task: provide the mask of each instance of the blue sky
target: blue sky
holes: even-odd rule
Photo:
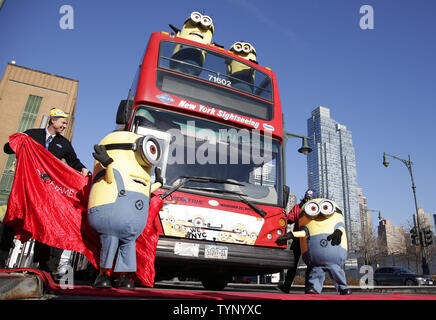
[[[356,153],[358,182],[368,200],[368,207],[382,212],[383,217],[391,220],[393,224],[406,226],[415,211],[409,173],[401,162],[391,159],[389,169],[382,166],[383,151],[406,159],[408,154],[412,157],[419,206],[431,214],[436,214],[435,128],[434,124],[436,113],[436,2],[431,0],[378,0],[309,0],[287,1],[233,0],[207,1],[199,5],[199,1],[152,1],[54,0],[48,1],[22,0],[18,1],[6,0],[0,14],[0,72],[13,60],[19,65],[80,80],[73,143],[81,161],[89,168],[93,167],[92,146],[115,128],[115,116],[119,101],[126,97],[137,65],[151,33],[155,31],[170,31],[168,24],[181,26],[190,13],[196,10],[212,16],[215,26],[214,41],[228,48],[234,41],[245,40],[255,45],[260,64],[271,68],[277,75],[287,131],[306,135],[307,122],[312,110],[320,105],[331,108],[331,117],[351,130]],[[300,140],[290,139],[287,148],[287,180],[292,192],[301,197],[307,187],[306,158],[295,151],[300,147]],[[74,10],[74,30],[62,30],[58,23],[63,15],[58,12],[62,5],[71,5]],[[359,25],[362,15],[358,10],[364,5],[371,5],[374,10],[374,30],[362,30]],[[372,221],[378,221],[375,212]]]

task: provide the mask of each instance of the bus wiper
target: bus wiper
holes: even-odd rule
[[[241,193],[233,191],[213,188],[190,187],[185,187],[185,188],[190,189],[202,191],[212,192],[217,193],[235,195],[239,197],[241,201],[247,205],[263,218],[268,214],[262,209],[250,201],[244,198],[248,195]]]
[[[224,184],[229,184],[241,186],[243,186],[245,185],[234,181],[233,181],[226,179],[220,179],[211,177],[193,176],[181,176],[178,178],[183,178],[189,180],[187,181],[200,182],[210,182]]]
[[[248,205],[251,208],[263,218],[267,215],[267,214],[264,210],[257,206],[255,204],[250,201],[246,199],[241,196],[240,197],[241,201]]]
[[[243,197],[248,195],[241,193],[235,191],[218,189],[217,188],[199,187],[192,187],[188,186],[183,188],[195,190],[212,192],[217,193],[234,195]]]
[[[241,186],[245,186],[243,184],[229,180],[225,179],[219,179],[210,177],[192,176],[179,176],[178,179],[182,177],[182,181],[177,185],[173,187],[167,191],[162,195],[163,199],[167,197],[180,188],[184,186],[187,182],[191,181],[192,182],[198,182],[202,183],[211,182],[217,183],[224,184],[224,183],[229,184]],[[208,188],[206,188],[184,187],[186,188],[202,190],[206,189]],[[215,189],[213,190],[218,190],[214,192],[222,191],[219,189]],[[227,193],[232,193],[232,191],[228,191]],[[237,191],[233,193],[237,194]]]

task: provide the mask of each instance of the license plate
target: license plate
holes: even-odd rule
[[[216,259],[227,259],[228,255],[228,247],[222,246],[209,245],[205,245],[205,252],[204,254],[205,258]]]
[[[189,256],[198,257],[199,255],[199,249],[200,245],[198,244],[185,243],[181,242],[176,242],[174,248],[174,252],[176,255],[185,256]]]

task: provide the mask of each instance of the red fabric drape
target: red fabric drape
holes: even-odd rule
[[[62,249],[75,251],[84,254],[93,265],[98,268],[100,245],[98,235],[89,227],[87,219],[87,205],[91,183],[90,177],[85,177],[55,157],[43,147],[25,134],[17,133],[9,137],[9,142],[17,157],[17,163],[14,180],[4,221],[9,226],[13,228],[16,235],[23,242],[31,238],[48,245]],[[151,203],[149,213],[146,227],[137,241],[137,265],[136,280],[145,286],[153,287],[155,273],[154,266],[155,255],[158,237],[157,230],[154,224],[156,216],[162,205],[162,199],[158,196],[153,196]]]

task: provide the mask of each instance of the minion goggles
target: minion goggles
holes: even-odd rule
[[[194,25],[196,25],[200,24],[203,28],[208,29],[212,30],[212,34],[214,31],[214,27],[212,22],[212,18],[206,15],[202,15],[201,13],[197,12],[192,12],[190,16],[185,22],[191,21]]]
[[[242,52],[247,54],[252,52],[255,56],[256,55],[256,51],[253,46],[249,43],[245,42],[236,42],[230,47],[230,51],[233,51],[237,53],[241,53]]]
[[[331,215],[336,211],[342,214],[341,210],[335,206],[334,202],[327,200],[325,200],[319,203],[318,203],[314,201],[309,201],[305,204],[304,209],[304,213],[310,217],[311,218],[315,218],[320,214],[321,214],[327,217]]]
[[[141,166],[155,166],[160,160],[162,154],[160,145],[158,141],[154,137],[150,136],[142,136],[133,143],[118,143],[108,144],[104,145],[106,150],[113,150],[117,149],[128,150],[133,150],[139,161],[138,161]]]

